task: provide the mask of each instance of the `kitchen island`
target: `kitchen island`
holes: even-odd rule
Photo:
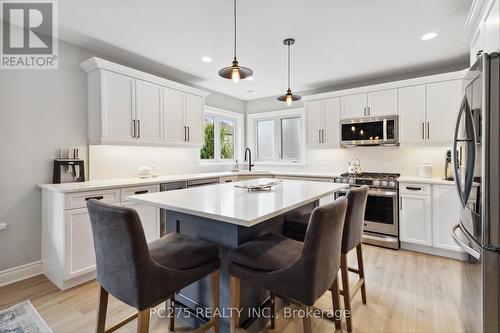
[[[130,196],[128,200],[166,210],[166,232],[176,232],[217,244],[220,248],[221,270],[220,303],[223,314],[228,314],[230,305],[229,278],[227,270],[228,260],[228,251],[263,234],[270,232],[282,233],[286,215],[296,211],[304,212],[310,211],[319,204],[319,199],[348,186],[345,184],[300,180],[286,180],[267,191],[251,191],[236,186],[266,183],[273,179],[258,179],[234,183],[222,184],[164,192],[152,193]],[[182,290],[176,297],[176,304],[186,306],[191,309],[208,308],[210,304],[208,280],[204,279]],[[267,292],[247,284],[242,281],[240,303],[243,308],[262,308],[268,296]],[[245,309],[241,315],[241,325],[247,328],[252,319]],[[224,316],[221,320],[221,332],[229,332],[229,317]],[[261,328],[265,321],[259,321],[252,326],[252,330]]]

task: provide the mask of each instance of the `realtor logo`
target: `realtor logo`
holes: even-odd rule
[[[57,16],[55,0],[38,0],[32,1],[0,0],[0,16],[2,20],[1,47],[0,69],[56,69],[58,64]]]

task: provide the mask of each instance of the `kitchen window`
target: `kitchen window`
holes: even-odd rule
[[[200,160],[203,162],[233,162],[238,159],[239,150],[237,145],[240,144],[241,133],[239,133],[240,123],[242,123],[242,115],[227,111],[206,107],[203,126],[204,144],[200,151]]]
[[[251,114],[248,121],[249,131],[248,142],[253,144],[256,155],[256,163],[291,163],[295,164],[304,162],[305,140],[305,135],[303,125],[303,111],[291,110],[284,111],[268,112],[261,114]]]

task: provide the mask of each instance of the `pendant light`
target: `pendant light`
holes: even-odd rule
[[[233,4],[234,14],[234,59],[232,63],[232,66],[223,68],[219,72],[220,76],[226,79],[231,79],[234,83],[238,83],[240,79],[245,79],[253,75],[253,71],[247,67],[243,67],[239,66],[236,55],[237,26],[236,21],[237,17],[236,12],[236,0],[234,0],[234,6]]]
[[[301,99],[301,96],[292,94],[290,81],[290,71],[291,61],[290,48],[295,42],[295,40],[291,38],[283,40],[283,44],[288,47],[288,88],[286,94],[278,97],[277,100],[286,102],[286,106],[291,106],[292,102],[296,101]]]

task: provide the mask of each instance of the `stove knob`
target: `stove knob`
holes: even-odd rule
[[[385,187],[388,186],[388,182],[386,180],[382,180],[381,182],[381,186]]]
[[[373,182],[373,186],[380,186],[380,180],[374,180]]]
[[[342,183],[342,178],[335,178],[335,183]]]
[[[392,187],[396,187],[396,182],[394,181],[389,181],[389,186]]]
[[[342,183],[348,183],[348,179],[347,178],[343,178],[342,181]]]
[[[354,184],[354,179],[352,178],[350,178],[348,182],[350,183],[348,184],[352,184],[350,185]]]

